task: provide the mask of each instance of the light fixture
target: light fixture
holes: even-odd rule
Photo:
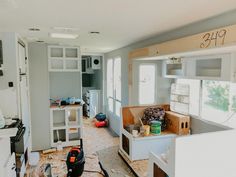
[[[40,29],[38,28],[29,28],[29,31],[40,31]]]
[[[78,28],[62,27],[52,27],[53,30],[62,31],[68,31],[66,32],[73,31],[78,31]]]
[[[39,38],[31,36],[25,38],[29,41],[35,41],[39,40]]]
[[[70,39],[74,39],[78,38],[78,34],[74,34],[62,33],[50,33],[50,35],[49,33],[50,37],[55,38],[59,38]]]
[[[100,32],[96,31],[92,31],[88,33],[92,34],[100,34]]]

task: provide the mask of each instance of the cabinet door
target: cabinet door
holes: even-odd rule
[[[5,166],[5,177],[16,177],[16,173],[15,169],[16,170],[15,156],[14,152],[10,157],[8,161]]]

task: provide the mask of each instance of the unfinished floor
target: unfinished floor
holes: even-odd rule
[[[106,128],[94,128],[92,120],[88,119],[84,119],[84,148],[86,160],[85,169],[87,170],[91,170],[101,172],[100,168],[98,164],[98,157],[97,152],[100,151],[114,147],[118,147],[119,143],[119,137],[112,135],[110,131]],[[70,149],[71,148],[64,148],[64,150],[49,154],[43,155],[45,154],[41,154],[41,158],[39,163],[37,167],[36,166],[30,176],[36,177],[39,176],[40,170],[43,165],[49,163],[52,165],[52,171],[53,177],[65,177],[67,173],[66,165],[65,161],[67,154]],[[84,173],[82,177],[101,177],[103,176],[97,173]],[[114,155],[118,155],[116,150]],[[29,176],[29,174],[26,175]]]

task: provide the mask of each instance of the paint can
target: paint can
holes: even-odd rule
[[[152,121],[151,124],[151,132],[152,134],[156,134],[157,135],[161,133],[161,122],[159,121]]]

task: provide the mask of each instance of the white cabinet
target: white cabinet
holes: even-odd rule
[[[100,90],[89,90],[86,94],[87,102],[86,100],[87,108],[88,115],[90,118],[94,118],[96,114],[100,113],[101,111],[101,99]]]
[[[233,58],[231,54],[220,54],[216,55],[198,56],[189,58],[185,58],[186,68],[186,76],[192,78],[196,79],[200,79],[217,80],[228,81],[232,80],[232,77],[231,72],[234,72],[234,70],[230,68],[233,64],[234,56]]]
[[[163,150],[158,152],[157,148],[150,151],[148,170],[148,177],[166,176],[173,177],[224,177],[235,177],[235,163],[233,163],[235,159],[236,153],[235,151],[236,145],[232,140],[236,135],[236,130],[223,130],[225,131],[211,132],[198,134],[187,136],[179,136],[174,138],[167,144],[163,146]],[[159,167],[159,170],[154,168]],[[165,175],[159,175],[162,174],[167,174]]]
[[[56,147],[58,143],[58,142],[62,142],[62,146],[71,146],[78,145],[79,143],[80,138],[82,138],[83,129],[82,118],[82,106],[68,106],[64,107],[51,107],[50,110],[50,119],[51,139],[51,145],[52,147]]]
[[[163,68],[162,73],[164,77],[169,78],[175,78],[179,77],[177,78],[184,77],[186,75],[185,70],[186,72],[185,63],[182,59],[179,58],[174,60],[172,59],[164,60],[163,63]]]
[[[48,63],[49,71],[52,72],[79,72],[81,69],[81,62],[79,48],[77,47],[72,47],[54,46],[48,46]]]
[[[5,169],[5,176],[3,177],[16,177],[16,166],[15,157],[15,153],[12,153],[4,167]]]
[[[226,54],[199,55],[187,57],[182,57],[181,62],[177,63],[170,63],[169,60],[163,60],[163,66],[162,70],[163,74],[163,77],[172,78],[180,78],[193,79],[212,80],[233,81],[235,81],[236,71],[236,61],[235,53],[224,53]]]
[[[10,136],[14,136],[12,134],[5,132],[7,133],[3,136],[5,137],[0,136],[0,143],[1,147],[0,158],[0,177],[14,177],[16,176],[16,172],[15,153],[13,153],[11,154],[10,140]],[[14,135],[15,137],[15,132]]]

